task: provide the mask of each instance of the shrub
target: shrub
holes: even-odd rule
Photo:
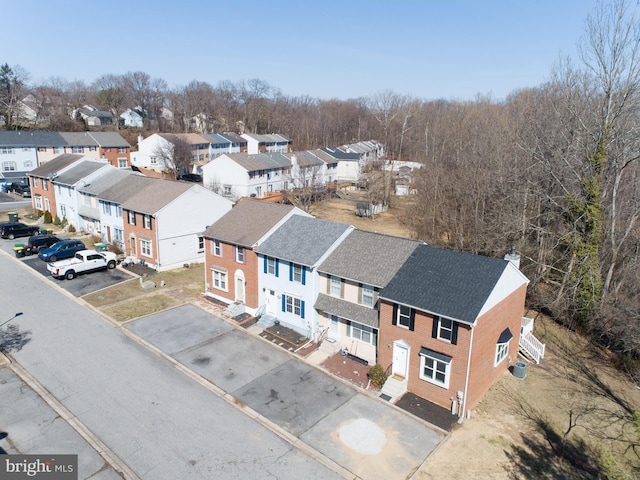
[[[45,223],[49,224],[52,223],[52,216],[51,214],[48,210],[44,212],[44,223]]]
[[[369,373],[368,371],[368,376],[371,381],[375,386],[382,387],[387,379],[387,376],[383,368],[380,364],[376,364],[370,368]]]
[[[75,233],[76,231],[76,227],[72,224],[68,226],[68,232],[71,233]]]

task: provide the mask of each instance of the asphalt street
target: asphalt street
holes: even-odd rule
[[[11,256],[0,252],[0,270],[13,280],[2,290],[2,310],[7,317],[19,311],[24,314],[12,321],[24,335],[22,348],[12,353],[16,361],[60,403],[64,409],[113,454],[115,468],[123,464],[134,478],[154,479],[175,478],[323,478],[402,479],[410,477],[444,437],[442,432],[430,428],[415,418],[332,377],[267,342],[195,306],[187,305],[129,322],[123,329],[73,300],[73,294],[60,291],[59,284],[44,279]],[[0,448],[10,448],[21,429],[0,423],[8,436],[0,441]],[[0,395],[4,396],[5,385],[0,383]]]

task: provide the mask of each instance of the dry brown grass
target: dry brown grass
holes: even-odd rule
[[[122,322],[161,311],[173,307],[180,305],[183,301],[175,297],[162,293],[157,293],[152,295],[140,297],[130,301],[122,302],[113,306],[104,309],[104,313],[114,319]]]

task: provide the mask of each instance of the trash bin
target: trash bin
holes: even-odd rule
[[[9,221],[12,222],[17,222],[18,220],[18,213],[16,212],[8,212]]]
[[[514,362],[513,370],[513,374],[516,378],[520,379],[524,379],[526,376],[526,367],[527,367],[526,363],[517,361],[519,362]]]
[[[105,243],[95,243],[94,246],[95,250],[100,251],[105,251],[107,248],[107,244]]]
[[[21,258],[25,256],[25,245],[20,243],[14,245],[13,249],[17,258]]]

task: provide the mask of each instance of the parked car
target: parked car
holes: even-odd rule
[[[61,240],[57,237],[49,234],[44,234],[42,235],[36,235],[29,238],[24,250],[25,255],[30,255],[37,254],[41,250],[50,247]]]
[[[180,180],[192,182],[201,183],[203,180],[202,176],[198,174],[185,174],[180,177]]]
[[[9,191],[15,193],[13,194],[19,195],[23,197],[31,197],[31,192],[30,187],[28,184],[18,183],[12,183],[9,187]]]
[[[39,231],[39,227],[32,225],[27,225],[23,223],[19,222],[9,222],[0,224],[0,236],[3,238],[13,239],[19,237],[36,235]]]
[[[115,268],[117,264],[116,254],[112,252],[100,252],[93,250],[83,250],[75,253],[73,258],[66,259],[48,263],[47,268],[51,275],[59,279],[63,278],[70,280],[81,274],[93,272],[98,270]]]
[[[74,256],[78,251],[85,250],[86,246],[79,240],[62,240],[52,245],[51,247],[43,249],[38,252],[38,257],[42,260],[48,262],[56,262],[57,260],[70,258]]]

